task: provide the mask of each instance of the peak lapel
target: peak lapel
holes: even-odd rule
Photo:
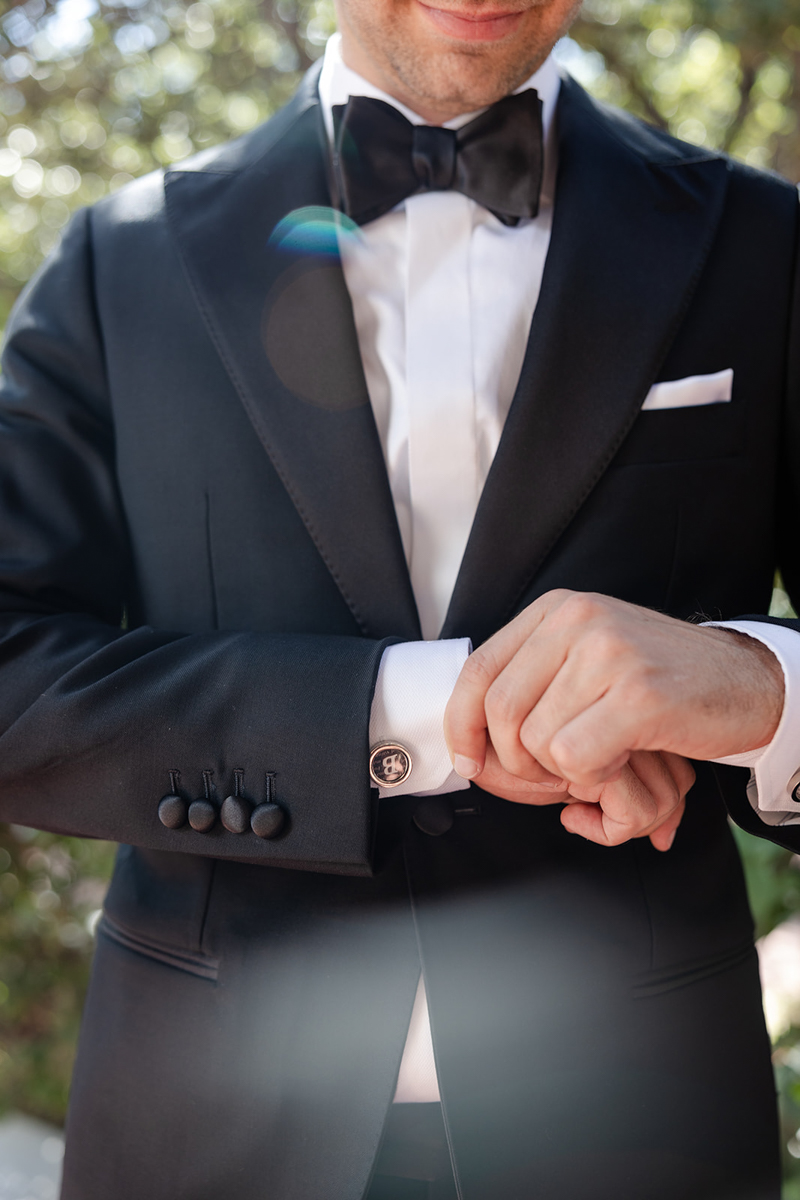
[[[350,608],[366,635],[419,638],[419,624],[380,445],[369,401],[352,313],[332,225],[322,126],[314,76],[307,78],[291,105],[254,135],[170,172],[166,181],[167,211],[203,319],[261,441]]]
[[[630,428],[687,309],[718,224],[727,182],[727,166],[719,156],[679,145],[623,116],[599,109],[573,80],[565,79],[559,103],[559,169],[552,238],[523,368],[504,432],[478,508],[442,635],[465,636],[482,642],[511,617],[541,563],[604,472]]]

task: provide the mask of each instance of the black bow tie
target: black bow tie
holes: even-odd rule
[[[343,211],[360,226],[379,217],[410,196],[420,192],[454,189],[459,191],[494,213],[505,225],[516,225],[520,219],[537,216],[543,169],[542,103],[535,90],[530,89],[504,98],[458,130],[411,124],[395,107],[380,100],[353,95],[345,106],[334,106],[334,168]]]

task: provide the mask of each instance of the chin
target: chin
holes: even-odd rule
[[[533,53],[522,61],[509,62],[481,47],[460,47],[456,50],[429,56],[423,67],[419,60],[413,64],[404,64],[405,83],[422,98],[439,107],[452,109],[454,114],[472,111],[490,105],[515,89],[537,69],[547,55]]]

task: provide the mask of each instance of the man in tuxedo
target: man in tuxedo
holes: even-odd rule
[[[747,828],[796,849],[798,630],[765,618],[776,562],[797,588],[796,190],[594,104],[547,56],[576,11],[573,2],[339,0],[340,34],[288,107],[253,134],[134,184],[76,217],[59,250],[21,300],[8,332],[0,413],[1,792],[5,819],[123,843],[102,921],[73,1088],[63,1198],[421,1198],[778,1197],[774,1095],[747,901],[724,806]]]

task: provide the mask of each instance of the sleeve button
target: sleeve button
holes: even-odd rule
[[[176,794],[164,795],[158,806],[158,815],[162,825],[171,830],[180,829],[187,821],[187,806],[182,797]]]
[[[250,822],[250,804],[241,796],[230,795],[223,802],[220,814],[223,826],[230,832],[240,834],[246,831]]]
[[[285,825],[286,815],[283,809],[275,803],[262,803],[255,808],[250,819],[250,825],[253,832],[262,839],[271,839],[277,836]]]
[[[188,819],[192,830],[203,833],[208,832],[215,824],[217,816],[216,806],[207,799],[202,798],[193,801],[188,810]]]

